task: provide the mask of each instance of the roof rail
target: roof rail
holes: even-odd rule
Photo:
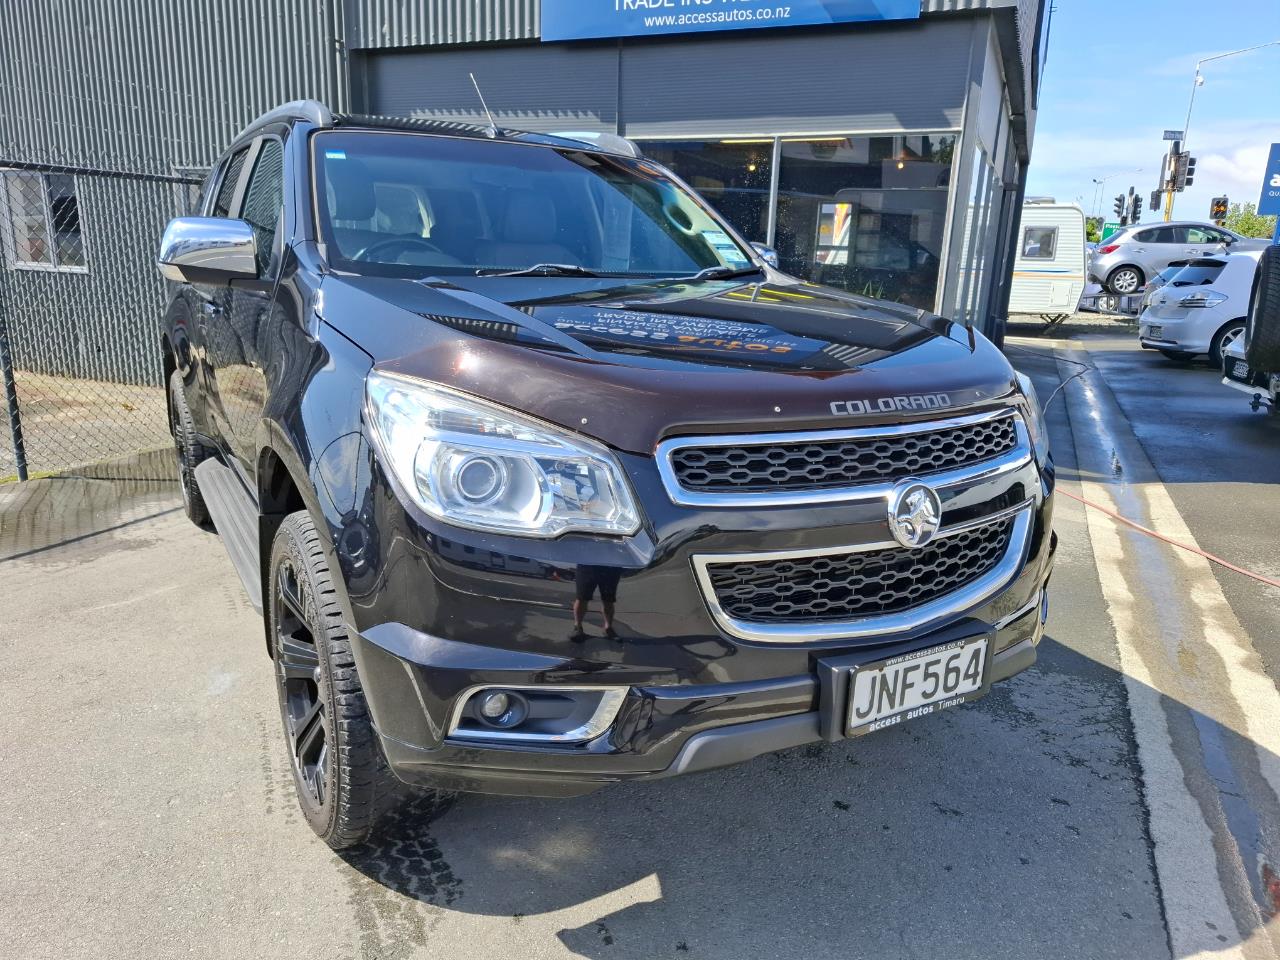
[[[248,124],[234,140],[240,140],[259,128],[277,122],[299,120],[307,121],[321,127],[331,126],[333,122],[333,115],[327,106],[315,100],[304,100],[288,102],[263,114]]]
[[[631,140],[615,134],[604,132],[573,131],[567,132],[557,131],[547,135],[554,137],[585,143],[603,151],[636,158],[644,157],[638,144]]]

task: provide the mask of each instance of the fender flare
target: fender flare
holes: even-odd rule
[[[353,632],[355,620],[345,581],[338,559],[331,524],[317,495],[311,476],[290,435],[278,422],[264,418],[259,424],[255,476],[257,482],[259,555],[263,595],[263,626],[268,655],[272,655],[270,623],[270,592],[269,573],[271,549],[275,534],[286,513],[265,510],[263,500],[263,479],[266,464],[273,455],[289,476],[316,528],[321,534],[320,540],[326,561],[334,575],[335,588],[347,629]]]

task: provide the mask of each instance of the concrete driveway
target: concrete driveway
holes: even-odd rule
[[[1220,575],[1064,496],[1058,502],[1059,555],[1049,628],[1038,665],[976,704],[852,742],[804,748],[687,779],[618,786],[583,799],[423,798],[404,805],[378,845],[340,857],[315,840],[296,810],[261,629],[215,536],[190,527],[169,487],[48,479],[0,488],[0,657],[9,725],[1,744],[0,941],[12,958],[297,957],[890,958],[1057,958],[1274,957],[1265,886],[1255,889],[1280,822],[1270,772],[1280,768],[1265,726],[1276,690],[1252,648],[1253,636],[1277,637],[1276,594],[1249,580],[1210,589]],[[1215,481],[1166,505],[1159,461],[1108,387],[1109,364],[1146,364],[1150,356],[1093,358],[1091,343],[1024,346],[1014,360],[1038,380],[1043,398],[1086,363],[1049,410],[1062,490],[1143,514],[1139,519],[1193,537],[1214,524]],[[1256,522],[1280,530],[1280,503],[1271,497]]]

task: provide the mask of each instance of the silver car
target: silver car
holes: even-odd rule
[[[1218,253],[1265,249],[1270,241],[1243,237],[1233,232],[1212,224],[1184,221],[1167,223],[1139,224],[1126,228],[1102,241],[1091,256],[1089,266],[1090,279],[1114,294],[1125,295],[1135,293],[1174,261],[1198,258]]]

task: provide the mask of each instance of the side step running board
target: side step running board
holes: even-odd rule
[[[258,513],[254,503],[236,474],[229,468],[216,460],[210,459],[202,462],[195,468],[195,477],[206,505],[229,556],[254,608],[261,614],[263,605],[261,588],[258,534]]]

